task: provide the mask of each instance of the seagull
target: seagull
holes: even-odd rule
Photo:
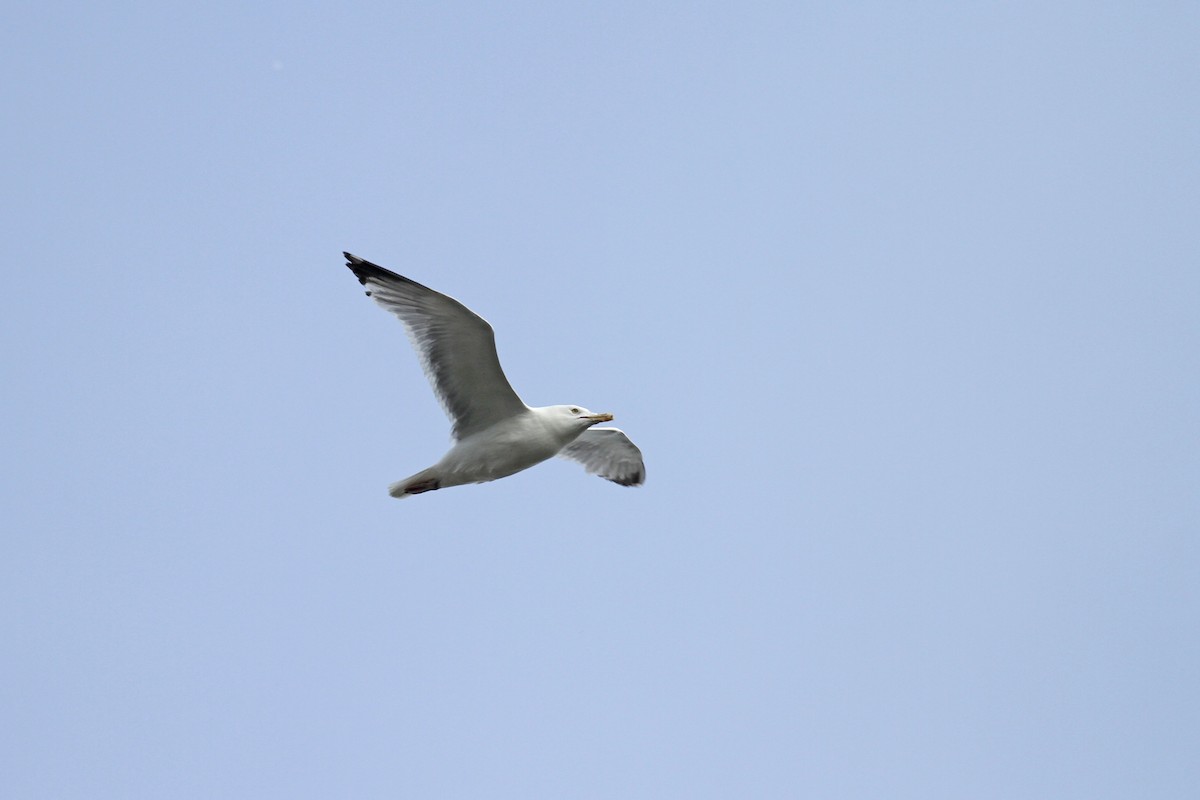
[[[513,390],[499,363],[491,324],[456,300],[345,251],[346,264],[366,289],[366,295],[402,321],[435,393],[452,423],[453,446],[436,464],[389,486],[389,495],[400,498],[454,486],[491,481],[517,473],[557,455],[580,462],[586,471],[623,486],[639,486],[644,482],[645,470],[641,452],[620,429],[595,425],[613,420],[611,413],[594,413],[579,405],[527,406]]]

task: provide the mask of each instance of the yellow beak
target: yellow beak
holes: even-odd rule
[[[614,418],[611,413],[600,413],[596,414],[583,416],[583,418],[595,421],[596,422],[605,422],[612,421]]]

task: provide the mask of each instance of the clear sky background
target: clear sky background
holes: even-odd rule
[[[1196,798],[1200,783],[1200,8],[1194,3],[113,3],[37,2],[10,8],[0,38],[4,93],[3,475],[0,568],[0,795],[13,798],[473,797]],[[559,459],[500,482],[392,501],[385,487],[441,457],[449,429],[398,323],[366,299],[340,256],[344,248],[454,296],[493,322],[508,377],[529,404],[574,403],[610,412],[647,455],[647,486],[622,489]]]

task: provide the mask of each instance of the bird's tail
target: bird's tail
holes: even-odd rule
[[[435,470],[431,467],[402,480],[392,483],[389,487],[389,495],[395,498],[402,499],[417,494],[441,488],[441,481]]]

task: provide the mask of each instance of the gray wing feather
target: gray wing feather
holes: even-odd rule
[[[639,486],[645,481],[645,468],[641,452],[620,429],[592,427],[583,433],[560,452],[561,456],[580,462],[589,474],[595,474],[624,486]]]
[[[523,412],[526,407],[509,383],[500,366],[491,325],[454,299],[349,253],[344,253],[349,267],[374,301],[402,321],[434,391],[452,423],[452,437],[461,439],[504,419]]]

